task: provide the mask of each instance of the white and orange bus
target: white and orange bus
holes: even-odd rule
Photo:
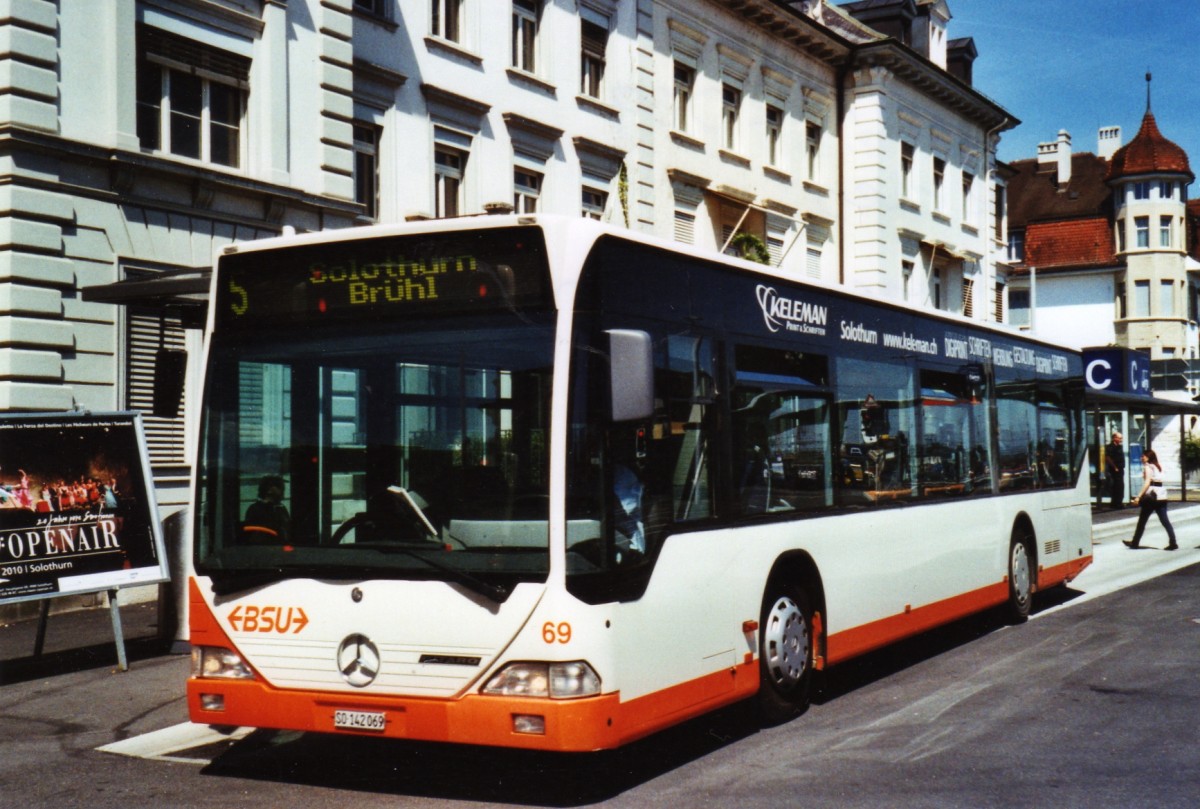
[[[216,261],[209,319],[190,600],[194,671],[186,687],[193,722],[570,751],[614,748],[720,706],[755,697],[767,722],[782,721],[806,708],[813,672],[970,613],[1001,606],[1022,619],[1036,590],[1068,582],[1092,561],[1081,364],[1078,354],[963,318],[919,311],[799,282],[769,268],[577,219],[515,215],[347,230],[232,245]]]

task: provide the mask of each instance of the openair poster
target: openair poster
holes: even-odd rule
[[[139,412],[89,414],[25,414],[0,416],[0,604],[167,581],[169,575]]]

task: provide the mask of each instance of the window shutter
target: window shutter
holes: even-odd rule
[[[156,312],[127,306],[126,382],[125,405],[127,409],[141,411],[149,456],[152,469],[187,465],[185,441],[185,420],[181,414],[174,418],[162,418],[153,416],[155,369],[155,355],[160,347],[181,350],[185,348],[185,333],[178,318],[164,318]]]
[[[962,312],[965,317],[973,317],[973,292],[974,280],[964,278],[962,282]]]
[[[181,71],[207,75],[212,78],[221,78],[234,83],[242,89],[248,89],[251,60],[243,56],[209,46],[199,42],[167,32],[149,25],[140,25],[138,32],[140,49],[147,59]]]
[[[681,210],[675,210],[674,231],[675,240],[685,244],[695,244],[695,215]]]

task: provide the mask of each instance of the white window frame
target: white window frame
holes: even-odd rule
[[[438,127],[435,130],[433,154],[433,171],[434,217],[441,218],[458,216],[464,213],[466,176],[470,160],[470,148],[472,140],[468,135]]]
[[[673,101],[673,125],[675,130],[682,133],[688,133],[692,124],[696,74],[696,68],[676,58],[673,64],[673,80],[674,84]]]
[[[607,191],[600,188],[595,184],[585,182],[581,187],[581,215],[586,218],[602,221],[606,212],[609,195]]]
[[[961,184],[962,186],[962,219],[964,223],[973,223],[974,219],[973,213],[974,179],[974,175],[969,172],[963,171]]]
[[[722,148],[735,153],[739,145],[739,125],[742,100],[742,91],[738,85],[730,81],[722,81]]]
[[[933,201],[933,209],[936,211],[942,211],[944,202],[944,185],[946,166],[946,161],[942,158],[934,156],[932,163]]]
[[[901,197],[910,201],[915,198],[914,177],[913,170],[916,150],[914,144],[906,141],[900,141]]]
[[[604,78],[607,66],[606,58],[610,26],[610,19],[606,16],[581,7],[580,38],[580,95],[600,100],[603,96],[605,85]],[[590,26],[603,34],[603,41],[586,34]]]
[[[783,109],[775,104],[767,103],[765,107],[765,125],[767,164],[773,166],[780,166],[783,152],[783,136],[784,122],[786,117]]]
[[[1174,217],[1167,215],[1160,215],[1159,220],[1159,246],[1163,248],[1171,248],[1173,245],[1173,229]]]
[[[523,214],[530,214],[538,212],[544,184],[544,174],[523,166],[519,165],[514,167],[513,174],[513,199],[514,213]]]
[[[138,97],[139,123],[143,124],[155,118],[154,144],[142,146],[152,151],[233,169],[241,169],[245,164],[246,122],[246,88],[236,80],[223,78],[207,72],[201,73],[195,68],[178,67],[150,54],[143,54],[138,63],[138,71],[153,67],[158,73],[160,90],[156,104],[144,97]],[[200,115],[175,111],[172,107],[172,84],[192,77],[200,83]],[[214,120],[212,116],[213,92],[216,87],[231,93],[236,107],[236,125]],[[179,118],[194,121],[198,130],[196,155],[181,150],[182,146],[173,142],[173,125]],[[224,133],[233,132],[234,141],[230,163],[213,159],[214,132],[217,128]],[[139,125],[139,141],[148,136]]]
[[[379,146],[382,135],[382,128],[372,122],[356,120],[352,124],[353,140],[352,149],[354,153],[353,174],[355,201],[364,206],[364,218],[378,221],[379,216],[380,190],[379,160],[380,152]],[[364,183],[365,179],[364,174],[368,169],[370,173],[369,189]]]
[[[540,28],[541,4],[540,0],[512,0],[512,30],[511,67],[535,75],[538,68],[538,43]]]
[[[808,179],[814,183],[818,183],[821,175],[821,141],[823,126],[819,121],[807,119],[805,130],[806,162]]]
[[[448,41],[463,44],[464,20],[464,12],[465,0],[431,0],[431,33],[435,36]]]
[[[1149,243],[1150,221],[1148,216],[1136,216],[1134,220],[1136,239],[1135,245],[1139,248],[1149,248]]]

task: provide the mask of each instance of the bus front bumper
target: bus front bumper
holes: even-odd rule
[[[566,752],[582,752],[610,749],[622,743],[615,723],[621,704],[618,693],[568,700],[502,697],[474,694],[455,699],[414,698],[314,691],[278,689],[256,680],[232,680],[191,677],[187,683],[188,714],[193,723],[374,736],[422,741],[459,743]]]

